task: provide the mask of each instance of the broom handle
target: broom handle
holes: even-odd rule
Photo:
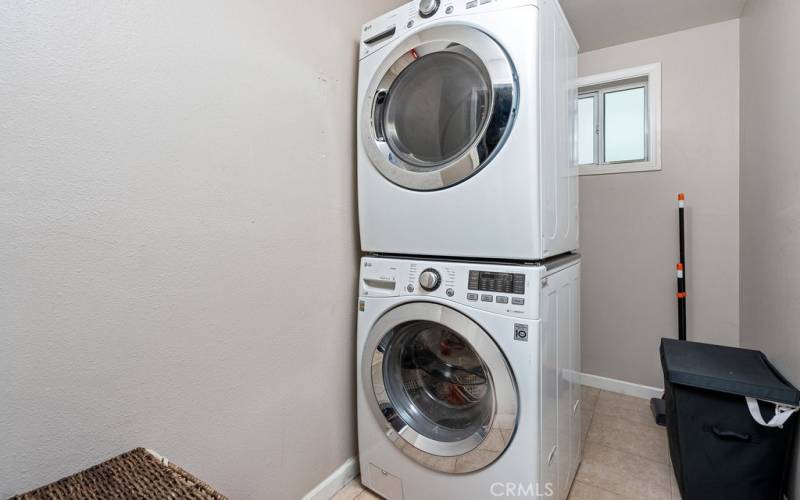
[[[679,340],[686,340],[686,320],[687,316],[686,307],[686,271],[685,248],[685,226],[684,222],[685,194],[679,192],[678,197],[679,225],[679,249],[680,261],[677,266],[677,279],[678,291],[677,295],[678,301],[679,327]]]

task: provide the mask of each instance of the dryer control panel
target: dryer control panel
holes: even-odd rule
[[[386,45],[391,41],[399,38],[432,22],[455,17],[511,8],[526,5],[537,5],[539,0],[414,0],[362,25],[360,58],[362,58],[376,51]]]
[[[466,262],[458,261],[439,261],[370,257],[361,259],[359,290],[360,297],[394,297],[401,296],[432,297],[503,315],[531,319],[539,319],[539,297],[546,268],[541,266]]]

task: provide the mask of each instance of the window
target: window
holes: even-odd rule
[[[593,164],[597,163],[598,154],[597,149],[599,143],[598,136],[599,132],[598,123],[598,115],[597,96],[595,92],[591,94],[584,94],[579,96],[578,111],[578,161],[579,165]]]
[[[581,78],[578,83],[577,152],[577,162],[581,175],[588,175],[656,170],[660,170],[660,64],[646,66]]]

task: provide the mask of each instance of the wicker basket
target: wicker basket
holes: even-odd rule
[[[186,499],[225,499],[227,498],[177,466],[160,459],[143,448],[137,448],[54,483],[12,498],[25,500],[108,499],[139,499],[143,500],[175,498]]]

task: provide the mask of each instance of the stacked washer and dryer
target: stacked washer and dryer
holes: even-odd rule
[[[537,496],[566,499],[581,457],[580,388],[580,258],[578,253],[578,177],[574,166],[575,147],[577,44],[557,0],[424,0],[411,2],[363,25],[360,49],[358,100],[358,192],[362,258],[360,266],[357,345],[357,406],[361,483],[389,500],[466,499]]]

